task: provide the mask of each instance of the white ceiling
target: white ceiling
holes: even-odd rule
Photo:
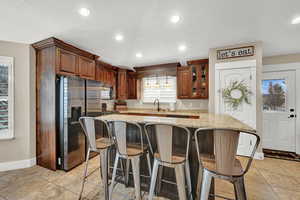
[[[129,66],[178,61],[194,58],[207,58],[209,48],[259,40],[263,41],[264,49],[264,56],[294,53],[300,53],[300,25],[291,25],[291,21],[295,16],[300,15],[300,0],[182,0],[47,0],[0,0],[0,20],[0,40],[31,43],[53,36],[73,44],[98,55],[105,61],[120,66]],[[77,10],[82,7],[87,7],[90,11],[90,16],[85,18],[79,15]],[[181,19],[178,24],[171,24],[169,18],[175,14],[180,15]],[[117,33],[123,33],[124,41],[116,42],[113,37]],[[177,47],[183,43],[187,46],[186,52],[178,52]],[[136,52],[142,52],[144,58],[135,58]]]

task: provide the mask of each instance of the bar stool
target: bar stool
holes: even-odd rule
[[[200,166],[199,171],[197,187],[197,199],[203,200],[207,200],[210,195],[210,189],[212,178],[217,178],[225,180],[230,182],[234,185],[235,195],[236,200],[245,200],[247,199],[244,182],[244,176],[250,168],[253,158],[257,148],[260,141],[260,137],[253,132],[249,132],[245,131],[241,132],[239,130],[231,129],[220,129],[199,128],[195,132],[196,147]],[[238,147],[239,142],[239,138],[244,136],[251,137],[251,140],[255,138],[255,143],[252,150],[250,155],[245,156],[246,162],[242,162],[247,164],[243,167],[241,162],[236,155]],[[199,141],[205,134],[212,136],[214,143],[214,155],[209,155],[199,151]],[[203,169],[202,180],[200,170]],[[218,196],[217,194],[212,196]]]
[[[105,195],[105,200],[108,200],[109,195],[108,190],[108,151],[110,147],[114,145],[114,143],[111,136],[111,132],[108,125],[106,121],[89,117],[80,117],[79,121],[85,133],[88,145],[88,150],[87,152],[85,164],[83,177],[81,189],[79,197],[79,200],[82,198],[82,194],[84,189],[84,187],[86,180],[89,175],[87,170],[88,168],[88,164],[89,160],[90,152],[95,152],[100,154],[100,174],[101,174],[104,187]],[[103,129],[107,134],[106,136],[104,135],[96,140],[96,133],[95,124],[98,123],[102,124],[104,129]]]
[[[150,146],[144,144],[142,128],[139,124],[131,122],[121,121],[112,121],[108,122],[112,125],[113,132],[113,137],[115,141],[117,151],[116,154],[113,170],[113,172],[109,195],[111,200],[116,174],[119,159],[126,159],[126,174],[125,178],[126,182],[128,181],[129,167],[130,160],[131,161],[134,181],[135,193],[136,199],[141,200],[140,181],[140,157],[144,155],[148,156],[147,157],[147,161],[149,170],[150,177],[151,175],[151,167],[149,150]]]
[[[186,200],[187,198],[185,181],[187,181],[187,186],[189,195],[192,199],[191,192],[192,192],[191,185],[191,181],[189,163],[188,158],[189,154],[190,138],[190,131],[185,127],[177,126],[168,124],[158,123],[149,123],[145,125],[145,130],[147,137],[154,136],[157,146],[156,150],[154,154],[154,163],[151,180],[149,195],[148,199],[151,200],[153,199],[156,182],[159,167],[167,167],[174,168],[175,170],[176,179],[179,197],[180,200]],[[174,144],[173,139],[176,137],[172,137],[176,134],[181,134],[177,137],[181,137],[183,139],[180,144],[181,148],[178,147],[178,144]],[[161,177],[159,177],[159,184],[161,184]],[[184,144],[184,149],[182,148],[181,144]],[[159,176],[163,176],[161,172]],[[154,134],[149,134],[154,131]],[[186,144],[183,143],[186,139]],[[178,131],[173,131],[176,129]]]

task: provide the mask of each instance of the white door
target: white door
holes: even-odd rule
[[[281,71],[279,72],[267,72],[263,73],[262,89],[263,99],[263,107],[262,105],[263,113],[263,148],[277,150],[296,152],[296,136],[295,127],[296,123],[295,96],[295,71]]]
[[[217,87],[220,88],[216,91],[219,91],[217,97],[218,102],[217,103],[218,107],[217,109],[217,113],[223,113],[228,114],[239,120],[243,122],[249,126],[255,129],[256,127],[256,79],[255,68],[249,68],[251,67],[247,68],[229,69],[219,70],[219,83]],[[249,97],[249,104],[243,102],[235,109],[227,103],[224,100],[222,93],[223,89],[228,88],[234,81],[243,82],[248,88],[252,93]],[[251,151],[252,151],[254,142],[253,141],[255,138],[251,136],[241,133],[239,141],[238,150],[237,155],[250,155]]]

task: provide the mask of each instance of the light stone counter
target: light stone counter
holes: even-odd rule
[[[255,130],[250,127],[242,122],[228,115],[224,115],[208,113],[198,113],[199,119],[180,118],[170,117],[143,116],[134,115],[130,114],[131,115],[121,114],[114,114],[102,116],[97,118],[110,121],[113,120],[122,120],[130,122],[143,123],[166,123],[193,128],[214,128],[229,129],[233,129],[241,131],[248,131],[255,132]],[[123,112],[128,112],[127,110]],[[186,115],[187,113],[183,114]]]
[[[162,110],[158,112],[158,111],[151,109],[127,109],[129,110],[119,111],[119,113],[123,114],[130,113],[135,114],[133,113],[144,114],[154,114],[177,115],[185,115],[194,116],[198,116],[203,113],[207,113],[207,110],[180,110],[172,111]]]

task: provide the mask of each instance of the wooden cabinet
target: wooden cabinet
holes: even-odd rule
[[[125,69],[120,69],[118,70],[117,83],[117,99],[120,100],[133,99],[137,99],[138,94],[137,89],[138,86],[137,85],[138,79],[137,81],[136,73]]]
[[[205,59],[201,60],[189,61],[188,64],[190,66],[182,67],[178,67],[177,70],[177,93],[178,99],[207,99],[208,97],[208,92],[209,88],[208,87],[209,82],[208,81],[209,76],[208,71],[209,70],[208,63],[208,59]]]
[[[137,81],[136,74],[133,72],[129,72],[127,77],[128,81],[127,80],[128,88],[128,99],[137,99]]]
[[[117,82],[117,99],[120,100],[126,100],[128,96],[127,93],[127,86],[128,88],[127,79],[127,70],[125,69],[119,69],[118,73]]]
[[[93,73],[93,61],[98,59],[98,56],[82,50],[55,38],[50,38],[45,40],[32,44],[36,51],[36,152],[37,164],[49,169],[56,170],[58,163],[58,156],[57,152],[58,148],[58,139],[57,114],[57,109],[59,108],[59,104],[57,104],[56,78],[57,74],[61,75],[70,76],[79,75],[91,78]],[[79,67],[81,71],[79,73]]]
[[[112,87],[116,85],[116,71],[110,68],[108,68],[104,66],[100,63],[97,63],[96,65],[95,80],[102,82]]]
[[[79,73],[80,77],[88,79],[95,80],[95,61],[81,56],[80,55],[78,59]]]
[[[77,74],[78,72],[78,57],[76,54],[69,51],[63,49],[57,48],[56,51],[56,73],[64,75],[73,74]]]
[[[177,98],[180,99],[186,99],[190,98],[191,92],[191,68],[189,67],[177,67]]]

